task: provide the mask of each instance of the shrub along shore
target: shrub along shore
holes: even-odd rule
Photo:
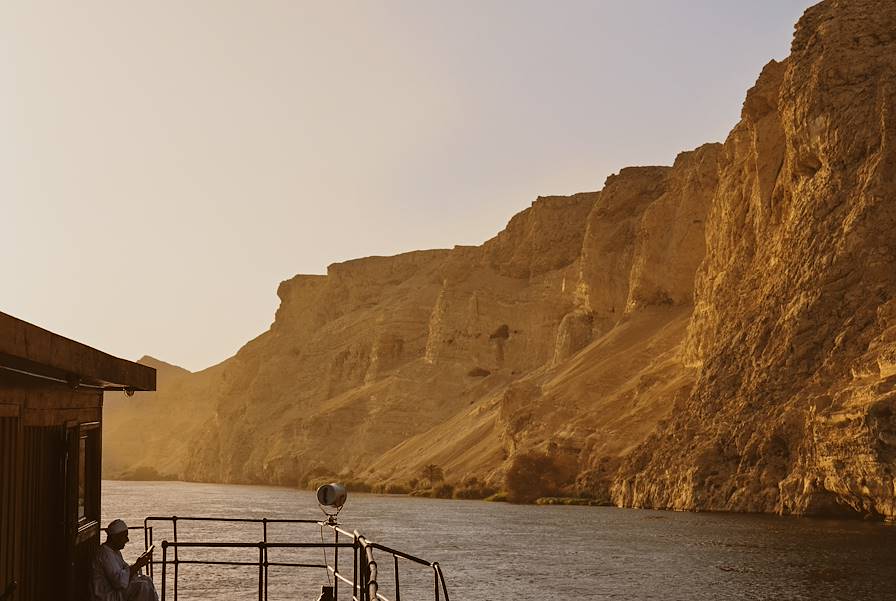
[[[514,491],[501,490],[480,482],[474,477],[468,478],[457,484],[442,481],[432,482],[421,479],[413,479],[405,483],[391,482],[371,483],[361,479],[344,479],[332,478],[311,478],[305,487],[315,491],[319,486],[333,482],[341,483],[350,492],[365,492],[377,494],[389,494],[431,498],[481,500],[492,502],[506,502],[523,504],[603,506],[611,505],[607,500],[594,498],[586,494],[554,495],[533,494],[538,492],[530,489],[521,494]]]

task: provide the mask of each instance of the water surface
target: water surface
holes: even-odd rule
[[[732,514],[681,513],[594,507],[536,506],[351,493],[339,520],[349,530],[357,529],[369,539],[442,564],[453,601],[552,599],[699,600],[893,600],[896,595],[896,527],[875,523]],[[312,492],[284,488],[167,482],[103,482],[103,523],[119,516],[136,526],[148,515],[292,518],[322,517]],[[182,565],[178,571],[179,599],[258,599],[258,568]],[[323,570],[271,568],[269,599],[314,599],[328,576]],[[184,522],[178,524],[178,540],[220,540],[254,542],[261,540],[261,526],[222,526]],[[431,573],[400,566],[402,599],[433,599]],[[318,526],[269,526],[269,540],[284,542],[320,541]],[[272,554],[268,561],[323,562],[322,551],[318,550]],[[394,601],[391,560],[379,558],[381,592]],[[142,548],[142,537],[135,535],[123,554],[130,562]],[[215,556],[256,561],[257,548]],[[181,551],[180,559],[212,558],[207,551]],[[171,532],[158,525],[154,540],[172,539]],[[349,570],[349,563],[340,561],[340,569]]]

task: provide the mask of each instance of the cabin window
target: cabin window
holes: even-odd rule
[[[79,521],[83,521],[87,517],[86,502],[86,493],[87,489],[86,474],[87,448],[87,435],[81,435],[79,443],[79,463],[78,486],[78,517]]]
[[[78,522],[82,525],[86,523],[99,520],[99,490],[100,466],[99,455],[100,429],[97,424],[82,424],[79,439],[78,464],[78,489],[77,510]]]

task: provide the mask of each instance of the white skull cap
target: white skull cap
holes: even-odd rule
[[[108,534],[112,535],[128,531],[128,526],[124,521],[120,519],[116,519],[109,523],[106,529],[107,533]]]

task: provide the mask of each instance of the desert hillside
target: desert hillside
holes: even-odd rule
[[[797,25],[789,58],[768,64],[746,96],[741,119],[723,144],[708,144],[679,155],[672,166],[623,168],[597,191],[566,197],[540,197],[484,245],[359,259],[329,266],[326,275],[298,275],[279,286],[280,305],[271,328],[219,365],[195,374],[146,358],[159,372],[159,391],[151,396],[106,400],[104,449],[106,477],[158,476],[207,481],[303,485],[318,478],[360,479],[372,483],[406,483],[434,463],[453,485],[476,481],[503,490],[511,475],[539,465],[553,475],[536,481],[545,494],[581,495],[624,506],[817,514],[853,514],[896,518],[896,75],[896,5],[888,0],[828,0],[808,9]]]

